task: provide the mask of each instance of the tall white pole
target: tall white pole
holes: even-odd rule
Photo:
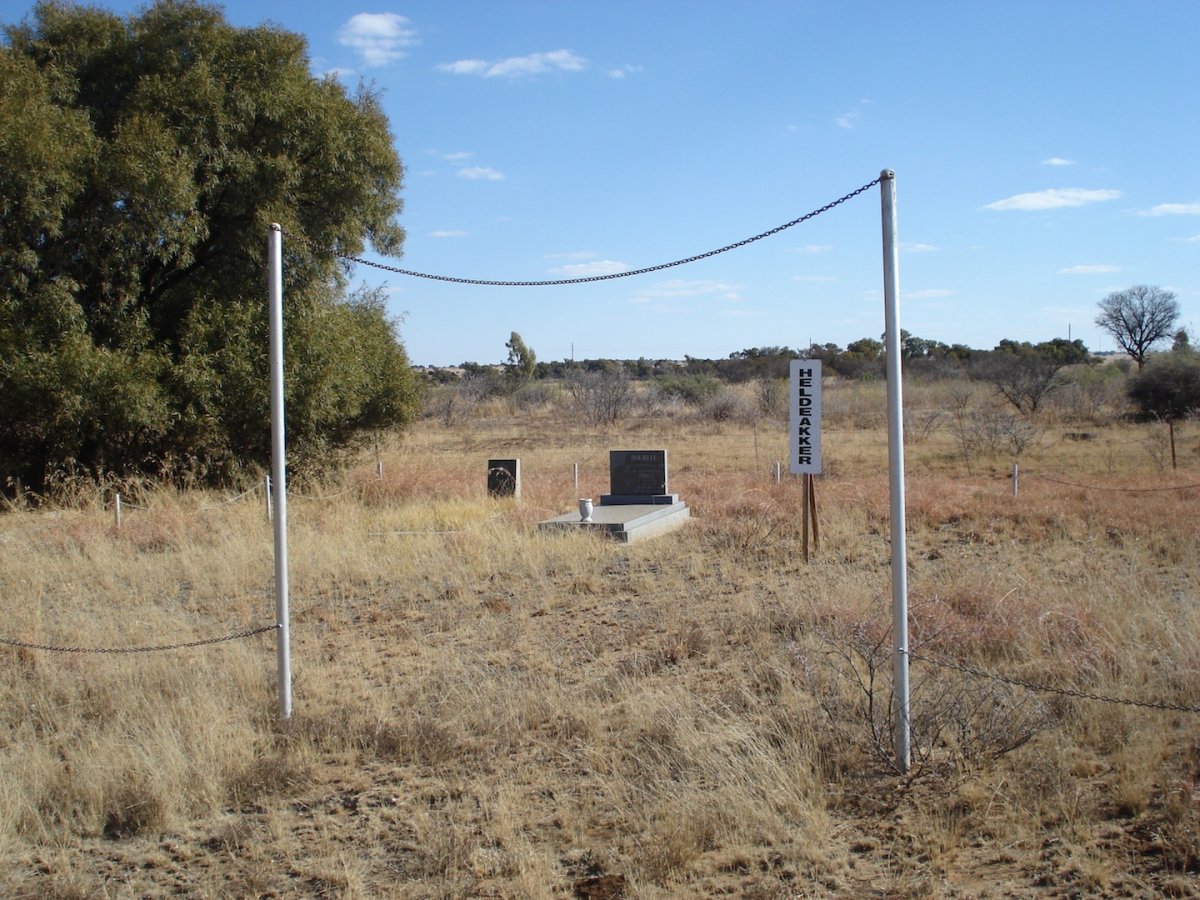
[[[275,560],[278,689],[280,717],[288,721],[292,715],[288,597],[286,454],[284,421],[285,415],[283,365],[282,230],[278,224],[271,224],[269,231],[268,261],[269,265],[270,336],[270,393],[272,452],[273,521]]]
[[[882,214],[888,410],[891,557],[894,649],[893,674],[895,707],[894,716],[894,748],[896,767],[906,773],[911,766],[910,731],[906,537],[901,356],[901,342],[899,318],[899,253],[898,248],[895,173],[885,169],[881,174],[881,208]]]

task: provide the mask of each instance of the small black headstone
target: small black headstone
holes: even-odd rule
[[[490,497],[520,497],[520,459],[489,459],[488,465],[487,489]]]

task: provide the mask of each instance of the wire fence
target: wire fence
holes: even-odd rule
[[[1021,479],[1033,479],[1068,487],[1085,490],[1124,493],[1150,493],[1194,490],[1200,488],[1200,483],[1149,487],[1128,487],[1108,485],[1084,484],[1021,470],[1019,474]]]
[[[906,654],[911,659],[925,662],[940,668],[956,671],[978,678],[997,682],[1039,693],[1053,694],[1065,697],[1156,710],[1200,714],[1200,706],[1192,706],[1160,701],[1152,701],[1117,697],[1089,692],[1074,688],[1055,686],[996,673],[962,663],[933,657],[907,649]]]

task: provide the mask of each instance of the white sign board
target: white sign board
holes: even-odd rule
[[[797,359],[790,362],[790,473],[795,474],[820,474],[822,470],[821,449],[821,408],[822,364],[820,360]]]

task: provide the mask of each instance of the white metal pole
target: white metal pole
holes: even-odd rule
[[[1013,463],[1012,480],[1012,497],[1018,497],[1019,489],[1019,472],[1018,463]]]
[[[283,370],[282,237],[281,226],[272,223],[269,230],[268,260],[269,264],[270,332],[270,394],[272,450],[272,479],[274,491],[274,513],[273,522],[275,558],[278,686],[280,716],[284,721],[292,717],[290,657],[290,637],[288,603],[287,516],[284,383]]]
[[[881,173],[881,197],[885,310],[885,343],[887,366],[890,520],[894,650],[893,675],[895,702],[894,725],[894,747],[896,766],[902,772],[907,772],[911,765],[910,730],[906,539],[901,352],[899,313],[899,262],[895,174],[889,169]]]
[[[115,526],[117,530],[120,530],[122,523],[122,518],[121,497],[119,491],[115,495],[114,505],[115,515]]]
[[[579,463],[573,463],[573,470],[574,492],[577,495],[579,491]]]

